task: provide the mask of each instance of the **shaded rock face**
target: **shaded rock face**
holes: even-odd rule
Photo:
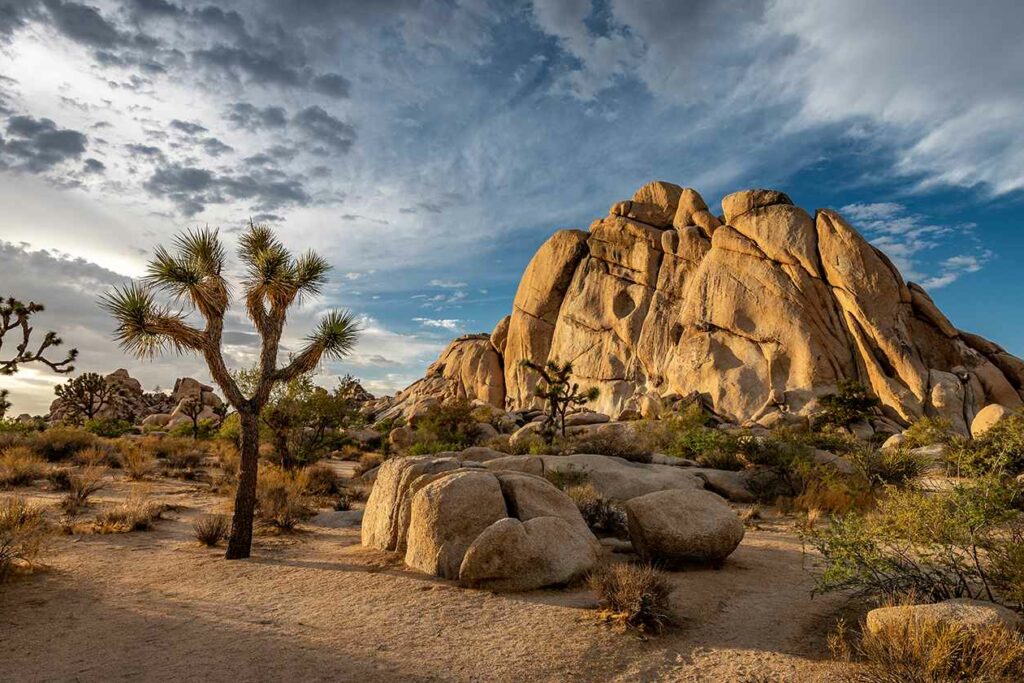
[[[451,347],[445,352],[443,378],[470,377],[475,396],[514,410],[534,406],[534,375],[520,366],[521,361],[572,360],[580,386],[599,386],[601,393],[593,409],[611,415],[642,409],[646,398],[698,393],[719,416],[741,424],[776,420],[777,414],[807,415],[815,410],[819,396],[835,391],[839,379],[863,381],[882,399],[886,416],[903,426],[925,415],[947,417],[958,431],[966,433],[975,415],[986,405],[1020,406],[1024,395],[1024,363],[994,343],[955,328],[920,286],[905,282],[891,261],[834,211],[805,212],[779,191],[755,189],[730,194],[722,201],[722,216],[713,216],[696,190],[656,181],[638,190],[631,200],[615,204],[607,217],[595,221],[588,231],[558,230],[537,252],[524,272],[507,323],[503,319],[491,340],[476,338],[465,370]]]

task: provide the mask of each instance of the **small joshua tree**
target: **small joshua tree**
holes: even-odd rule
[[[55,387],[55,393],[60,399],[66,415],[73,423],[80,423],[85,420],[92,420],[105,409],[119,407],[124,397],[123,389],[115,383],[106,381],[104,377],[96,373],[85,373]]]
[[[596,386],[582,392],[578,384],[570,381],[573,369],[570,360],[560,364],[557,360],[548,361],[544,366],[525,359],[521,365],[538,373],[541,381],[535,389],[535,395],[545,401],[547,414],[542,429],[542,434],[549,444],[553,443],[555,436],[559,433],[564,438],[566,434],[565,422],[567,411],[571,408],[581,407],[597,398],[599,391]]]
[[[199,419],[203,410],[203,405],[200,397],[191,396],[184,399],[180,405],[181,413],[190,419],[192,426],[192,436],[194,440],[198,439],[199,431]]]
[[[3,389],[5,390],[0,390],[0,419],[6,416],[6,411],[12,406],[8,399],[9,394],[9,390]]]
[[[63,342],[54,331],[47,331],[39,345],[34,351],[29,348],[33,329],[30,325],[30,320],[33,315],[45,310],[43,305],[33,302],[27,304],[10,297],[0,302],[0,350],[2,350],[5,335],[20,328],[21,340],[15,348],[14,355],[5,359],[0,357],[0,375],[12,375],[17,371],[20,364],[38,362],[46,365],[55,372],[62,374],[70,373],[75,369],[71,364],[77,357],[78,353],[77,349],[71,349],[63,360],[55,361],[47,358],[43,355],[49,349],[60,346]]]
[[[162,247],[157,247],[144,283],[131,283],[106,294],[102,303],[118,322],[115,336],[123,348],[140,357],[150,357],[167,349],[203,355],[211,375],[239,416],[241,432],[241,458],[235,506],[226,556],[229,560],[250,556],[257,483],[259,446],[259,417],[276,384],[289,381],[314,369],[324,358],[339,359],[347,355],[355,345],[359,326],[349,312],[332,311],[324,315],[302,349],[283,367],[277,367],[280,341],[289,307],[304,296],[320,293],[330,267],[324,258],[311,251],[294,258],[267,226],[251,224],[239,241],[239,257],[245,269],[241,284],[245,309],[262,340],[258,365],[259,373],[251,391],[244,395],[225,364],[222,349],[224,320],[230,304],[230,290],[224,274],[226,255],[216,230],[205,229],[185,232],[174,239],[174,254]],[[188,308],[176,311],[157,303],[156,292],[161,291]],[[188,318],[196,310],[206,323],[201,329],[192,325]]]

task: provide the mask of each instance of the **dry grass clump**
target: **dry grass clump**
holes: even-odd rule
[[[652,452],[647,446],[645,441],[625,429],[599,428],[586,431],[569,441],[569,450],[574,453],[596,454],[622,458],[629,461],[645,463],[651,462]]]
[[[105,484],[102,480],[102,468],[90,467],[77,474],[70,474],[69,479],[69,485],[66,493],[59,504],[61,508],[67,515],[73,516],[89,505],[89,498],[95,493],[104,488]]]
[[[603,568],[592,574],[588,580],[589,586],[595,591],[602,609],[602,616],[626,627],[644,631],[658,632],[672,623],[669,607],[670,586],[664,574],[649,565],[615,564]]]
[[[80,452],[96,444],[99,440],[95,435],[80,429],[65,427],[52,427],[42,432],[37,433],[32,437],[30,445],[37,453],[50,462],[55,462],[70,459]]]
[[[954,622],[943,622],[932,619],[910,619],[906,621],[895,620],[884,622],[873,632],[864,631],[858,644],[850,645],[842,626],[828,640],[834,658],[850,665],[841,675],[843,680],[859,683],[951,683],[960,681],[1001,682],[1009,683],[1024,680],[1024,636],[1005,626],[970,627]]]
[[[586,483],[568,487],[564,491],[576,505],[587,524],[595,533],[618,535],[624,533],[626,529],[626,521],[625,514],[602,496],[592,484]]]
[[[86,467],[108,467],[116,469],[122,467],[121,451],[116,444],[109,442],[104,442],[98,441],[97,443],[81,450],[72,457],[72,463]]]
[[[122,467],[128,479],[135,481],[140,481],[152,475],[156,470],[156,460],[151,454],[138,447],[129,447],[124,450],[122,457]]]
[[[31,449],[25,446],[14,446],[0,453],[0,488],[9,487],[25,486],[30,484],[35,480],[44,476],[46,472],[46,465],[44,460]]]
[[[927,457],[915,454],[905,448],[877,449],[870,447],[862,447],[849,453],[847,457],[871,486],[883,486],[888,485],[900,487],[909,486],[924,475],[930,463]]]
[[[65,467],[55,467],[46,472],[46,479],[51,490],[58,492],[65,492],[71,490],[72,484],[73,470]]]
[[[222,541],[227,538],[230,527],[230,519],[227,515],[219,514],[204,514],[193,523],[193,533],[196,539],[202,544],[208,547],[213,547]]]
[[[378,453],[369,452],[364,454],[359,458],[359,462],[355,470],[355,476],[361,476],[367,472],[379,466],[383,463],[384,457]]]
[[[310,515],[307,491],[307,477],[304,471],[289,472],[272,466],[264,469],[258,478],[256,514],[261,524],[282,531],[292,531],[298,523]]]
[[[163,506],[150,500],[143,494],[133,493],[127,500],[115,506],[100,513],[95,520],[94,529],[97,533],[126,533],[138,531],[148,531],[152,529],[156,520],[160,519],[163,510]]]
[[[6,580],[16,569],[32,567],[50,533],[50,529],[40,508],[31,505],[19,497],[11,497],[0,500],[0,582]]]
[[[340,486],[339,478],[334,470],[330,466],[325,463],[317,463],[304,469],[307,483],[306,493],[313,496],[330,496],[338,493]]]

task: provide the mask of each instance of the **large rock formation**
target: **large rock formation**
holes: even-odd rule
[[[151,414],[170,410],[174,405],[166,394],[158,392],[150,393],[144,392],[141,383],[130,375],[128,370],[121,368],[103,377],[106,383],[117,387],[118,398],[100,410],[96,417],[100,419],[122,419],[131,422],[139,421]],[[59,397],[50,404],[49,421],[58,422],[68,419],[68,410]]]
[[[919,285],[905,282],[891,261],[833,210],[819,210],[812,216],[773,189],[732,193],[722,201],[722,216],[713,216],[696,190],[656,181],[638,190],[631,200],[615,204],[607,217],[595,221],[588,231],[557,231],[535,254],[521,279],[510,318],[501,321],[491,337],[466,337],[452,343],[425,378],[402,393],[406,396],[462,396],[516,409],[534,405],[532,373],[521,368],[521,361],[572,360],[579,384],[599,386],[601,393],[593,408],[612,415],[640,409],[662,398],[697,392],[717,415],[734,422],[777,422],[780,413],[805,415],[815,410],[818,397],[835,390],[838,380],[854,379],[867,383],[883,402],[886,417],[905,425],[925,415],[944,416],[965,434],[976,414],[986,405],[1020,406],[1024,395],[1024,362],[990,341],[956,329]]]

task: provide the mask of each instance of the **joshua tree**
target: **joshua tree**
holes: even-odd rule
[[[521,365],[540,374],[541,383],[535,388],[535,395],[544,400],[547,405],[547,413],[542,432],[549,444],[553,442],[557,431],[565,438],[566,432],[565,420],[568,409],[572,407],[580,407],[597,398],[599,391],[596,386],[581,392],[578,384],[571,381],[572,365],[570,361],[562,363],[552,360],[543,365],[524,360]]]
[[[93,420],[103,409],[119,406],[124,396],[121,387],[112,382],[108,383],[105,378],[96,373],[85,373],[77,377],[70,379],[65,383],[55,387],[55,393],[60,399],[67,415],[72,421],[79,423],[85,420]]]
[[[5,389],[0,391],[0,420],[6,415],[6,411],[11,407],[11,403],[8,401],[9,391]]]
[[[199,419],[203,409],[202,400],[198,397],[192,396],[183,400],[180,406],[181,413],[190,419],[192,426],[192,436],[194,440],[198,439],[199,429]]]
[[[70,373],[75,369],[71,364],[77,357],[78,353],[77,349],[71,349],[62,361],[53,361],[43,356],[49,348],[60,346],[63,342],[54,331],[47,331],[41,343],[34,351],[29,349],[30,340],[33,329],[30,325],[30,318],[35,314],[45,310],[43,305],[31,301],[27,304],[10,297],[0,302],[0,349],[3,349],[4,337],[10,332],[20,328],[21,341],[15,348],[15,352],[12,357],[0,360],[0,375],[13,375],[18,369],[19,364],[37,362],[45,364],[55,372],[62,374]]]
[[[125,350],[145,359],[167,349],[203,355],[212,376],[238,414],[241,428],[241,461],[234,513],[226,557],[231,560],[250,556],[258,468],[259,416],[277,383],[286,382],[314,369],[323,358],[342,358],[353,349],[359,328],[352,313],[332,311],[324,315],[302,349],[283,367],[277,367],[279,345],[289,307],[303,296],[319,294],[331,266],[312,250],[295,259],[267,226],[251,224],[239,240],[239,256],[246,270],[241,283],[246,312],[262,339],[258,379],[249,395],[243,394],[226,366],[221,348],[224,319],[230,304],[229,286],[224,274],[226,254],[215,229],[191,230],[174,238],[174,254],[162,247],[157,247],[144,283],[131,283],[106,294],[102,303],[118,322],[116,338]],[[175,311],[157,302],[156,292],[164,292],[186,308]],[[205,322],[203,329],[193,326],[187,317],[197,310]]]

